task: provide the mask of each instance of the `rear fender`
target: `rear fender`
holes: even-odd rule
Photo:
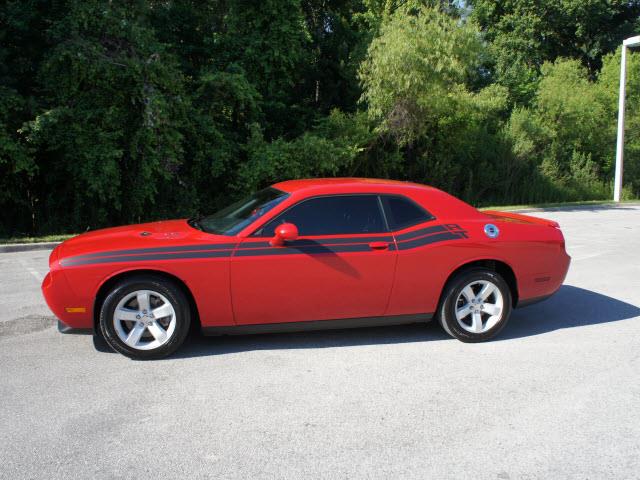
[[[497,220],[508,222],[530,224],[545,225],[550,227],[559,228],[559,224],[555,221],[531,216],[511,212],[489,211],[484,211],[482,213]]]

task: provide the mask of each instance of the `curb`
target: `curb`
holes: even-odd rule
[[[52,249],[56,246],[62,242],[43,242],[41,243],[32,243],[14,244],[10,244],[0,245],[0,253],[22,252],[29,251],[44,250],[48,250]]]
[[[549,207],[532,207],[516,208],[508,210],[513,212],[526,213],[562,211],[573,211],[594,210],[617,209],[623,209],[626,207],[636,207],[640,206],[640,203],[634,202],[627,202],[629,203],[617,204],[613,203],[609,204],[605,203],[601,204],[594,204],[590,205],[586,204],[580,205],[553,206]]]

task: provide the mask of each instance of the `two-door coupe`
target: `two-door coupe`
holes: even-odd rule
[[[212,335],[428,322],[434,315],[450,335],[468,343],[491,339],[505,326],[513,308],[543,299],[554,293],[563,282],[570,263],[558,223],[514,213],[482,212],[438,189],[414,183],[373,179],[335,178],[280,182],[209,216],[104,229],[83,234],[61,243],[50,255],[50,270],[41,286],[47,303],[59,320],[60,331],[99,331],[113,349],[133,358],[159,358],[172,353],[183,343],[192,323]]]

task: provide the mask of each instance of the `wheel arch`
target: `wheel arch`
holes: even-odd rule
[[[99,287],[94,300],[93,313],[93,325],[95,333],[99,331],[98,324],[102,305],[110,290],[119,282],[127,278],[145,274],[158,276],[170,281],[177,285],[183,292],[188,300],[191,313],[192,323],[192,327],[200,329],[201,327],[200,319],[196,301],[191,291],[185,281],[175,275],[162,270],[150,269],[135,269],[129,270],[121,271],[105,279]]]
[[[519,294],[517,278],[513,269],[510,265],[502,260],[486,258],[488,259],[478,259],[466,262],[451,271],[443,285],[438,304],[438,309],[441,304],[443,295],[449,282],[458,274],[463,271],[475,268],[484,268],[498,273],[505,281],[509,287],[512,298],[512,307],[516,308],[519,298]]]

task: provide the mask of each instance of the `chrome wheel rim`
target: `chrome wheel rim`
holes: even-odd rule
[[[176,327],[176,315],[174,307],[168,299],[160,293],[150,290],[139,290],[130,293],[123,297],[116,307],[113,316],[113,323],[116,333],[121,341],[129,347],[138,350],[151,350],[160,347],[168,342],[174,334]]]
[[[455,306],[456,309],[455,314],[459,326],[468,332],[476,334],[485,333],[495,326],[501,319],[504,309],[504,298],[499,288],[494,283],[484,280],[479,280],[470,283],[464,287],[458,296]]]

